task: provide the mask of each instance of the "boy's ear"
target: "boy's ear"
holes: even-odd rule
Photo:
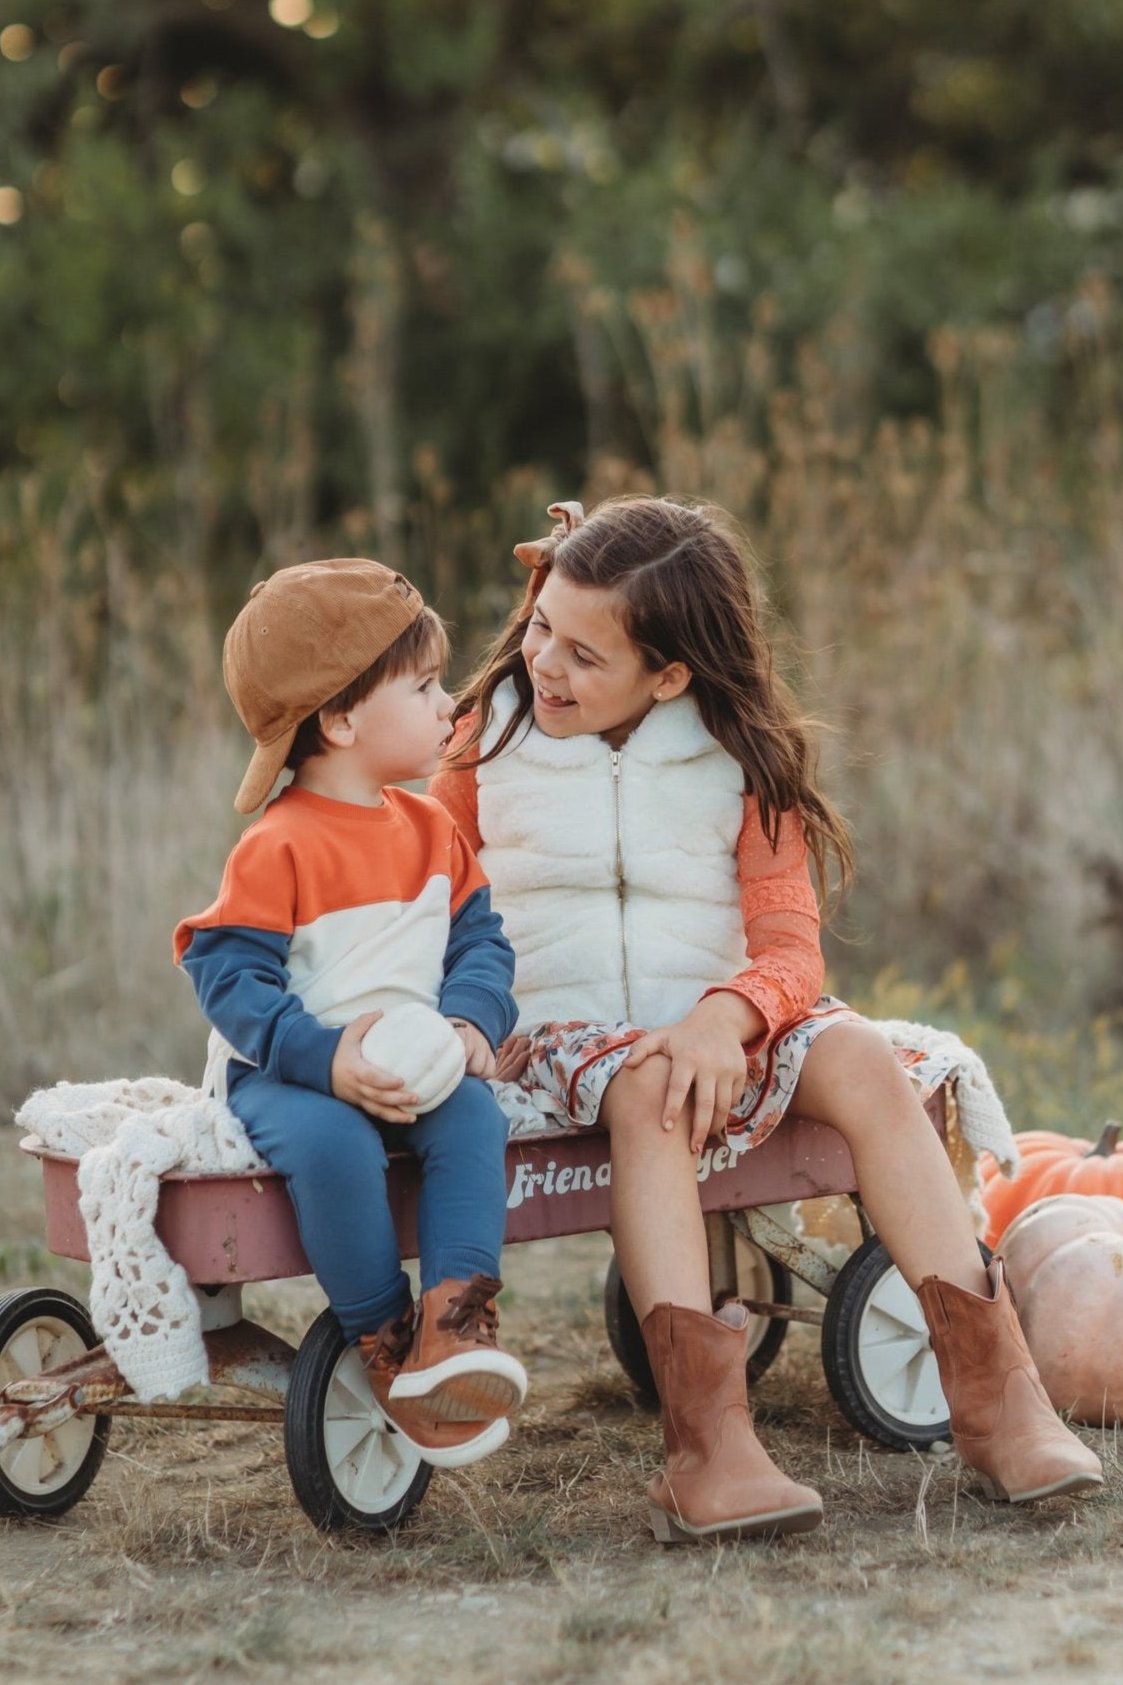
[[[691,669],[681,662],[676,661],[667,666],[660,674],[655,694],[658,701],[669,701],[681,695],[689,686],[693,677]]]
[[[332,747],[347,747],[353,742],[355,733],[351,713],[331,711],[322,707],[318,713],[320,730],[325,741]]]

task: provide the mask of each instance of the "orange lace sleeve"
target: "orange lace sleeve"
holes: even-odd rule
[[[821,996],[824,978],[818,906],[807,863],[807,850],[798,813],[783,814],[775,853],[762,829],[756,799],[746,795],[744,818],[737,846],[737,867],[743,921],[751,964],[746,970],[707,993],[723,989],[738,993],[751,1002],[765,1019],[767,1029],[755,1046],[771,1040],[778,1030],[798,1020]]]
[[[473,768],[453,772],[442,765],[429,781],[428,793],[441,803],[449,813],[473,850],[478,853],[483,841],[479,831],[476,775]],[[459,751],[459,746],[469,736],[474,720],[474,715],[467,715],[458,724],[445,754],[446,760],[455,758]]]

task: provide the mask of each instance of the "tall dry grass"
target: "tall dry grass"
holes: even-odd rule
[[[653,461],[648,486],[714,500],[743,521],[784,622],[779,638],[795,661],[809,708],[825,722],[825,775],[856,830],[861,879],[833,952],[841,982],[892,967],[931,980],[965,957],[979,977],[1015,978],[1062,1022],[1123,1007],[1123,736],[1118,698],[1123,649],[1123,309],[1108,280],[1091,274],[1075,298],[1058,305],[1044,348],[1041,327],[941,330],[928,343],[939,418],[878,418],[871,405],[872,371],[859,325],[843,311],[818,340],[790,346],[777,300],[763,299],[732,349],[711,270],[685,227],[666,287],[629,299],[615,298],[578,264],[566,270],[578,305],[616,349]],[[618,490],[638,477],[627,463],[597,462],[589,470],[594,494]]]
[[[1030,341],[1014,333],[944,330],[929,346],[940,397],[938,419],[873,418],[862,335],[843,313],[817,341],[791,348],[777,305],[763,299],[739,339],[729,340],[706,267],[687,239],[663,289],[619,300],[572,262],[567,271],[583,336],[598,335],[623,371],[651,460],[644,466],[603,454],[590,461],[584,487],[558,484],[536,466],[516,470],[471,508],[460,508],[434,451],[417,451],[402,541],[407,565],[457,624],[462,658],[499,622],[519,581],[509,545],[542,529],[547,498],[647,488],[718,500],[746,524],[767,579],[783,653],[794,660],[809,708],[826,721],[825,778],[856,828],[861,876],[831,948],[834,987],[913,1014],[997,1024],[992,1058],[1035,1064],[1029,1085],[1049,1081],[1049,1037],[1075,1035],[1066,1082],[1095,1065],[1096,1105],[1117,1071],[1123,925],[1123,744],[1117,693],[1123,662],[1123,469],[1118,300],[1097,277],[1059,315],[1066,384],[1037,382]],[[217,612],[198,564],[206,502],[187,414],[175,435],[180,539],[153,556],[144,498],[108,501],[95,463],[54,501],[31,475],[0,486],[0,564],[7,580],[0,636],[0,767],[5,795],[0,847],[0,1096],[14,1101],[36,1082],[155,1069],[192,1074],[203,1040],[188,987],[169,965],[169,935],[177,917],[209,900],[237,823],[230,806],[245,745],[220,688]],[[296,389],[251,475],[270,567],[290,556],[375,549],[375,519],[353,510],[330,532],[310,527],[315,450]],[[246,555],[233,564],[239,598],[256,562]]]
[[[83,547],[66,509],[48,519],[34,495],[22,507],[23,535],[38,557],[34,592],[11,591],[0,628],[0,772],[4,793],[0,851],[0,1035],[0,1097],[14,1101],[36,1084],[158,1069],[186,1072],[197,1067],[204,1039],[188,987],[169,962],[171,929],[182,912],[205,905],[214,892],[216,865],[236,831],[230,802],[240,751],[215,694],[215,652],[205,605],[189,577],[168,573],[142,580],[116,535],[86,545],[92,579],[82,580],[75,552]]]

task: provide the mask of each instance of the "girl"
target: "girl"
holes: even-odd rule
[[[611,1133],[613,1239],[624,1281],[644,1334],[662,1404],[667,1463],[648,1488],[651,1528],[661,1541],[810,1529],[822,1519],[820,1495],[783,1475],[754,1436],[746,1395],[747,1312],[737,1303],[713,1312],[694,1160],[710,1133],[723,1133],[732,1149],[749,1149],[780,1124],[787,1109],[830,1124],[847,1139],[868,1216],[924,1308],[959,1450],[992,1496],[1016,1502],[1102,1483],[1099,1459],[1060,1423],[1043,1391],[1017,1322],[1000,1261],[983,1268],[965,1204],[912,1081],[931,1090],[946,1072],[911,1058],[911,1076],[880,1033],[822,991],[823,970],[809,856],[822,888],[832,853],[846,878],[851,856],[843,824],[814,784],[808,734],[773,666],[742,544],[721,512],[644,496],[603,503],[586,520],[578,503],[550,506],[559,523],[549,538],[515,548],[532,572],[525,599],[461,696],[449,761],[431,785],[478,851],[517,957],[518,1028],[497,1069],[526,1106]]]

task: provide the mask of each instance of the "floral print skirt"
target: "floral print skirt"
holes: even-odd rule
[[[492,1084],[515,1136],[597,1124],[605,1088],[627,1057],[628,1048],[646,1032],[625,1022],[612,1024],[572,1021],[542,1023],[529,1031],[530,1055],[525,1071],[517,1082]],[[746,1087],[727,1120],[724,1134],[729,1147],[738,1153],[764,1140],[781,1121],[791,1101],[807,1051],[818,1036],[840,1022],[861,1022],[861,1016],[833,997],[823,996],[801,1021],[746,1059]],[[896,1046],[895,1050],[924,1102],[946,1079],[955,1065],[950,1059]]]

